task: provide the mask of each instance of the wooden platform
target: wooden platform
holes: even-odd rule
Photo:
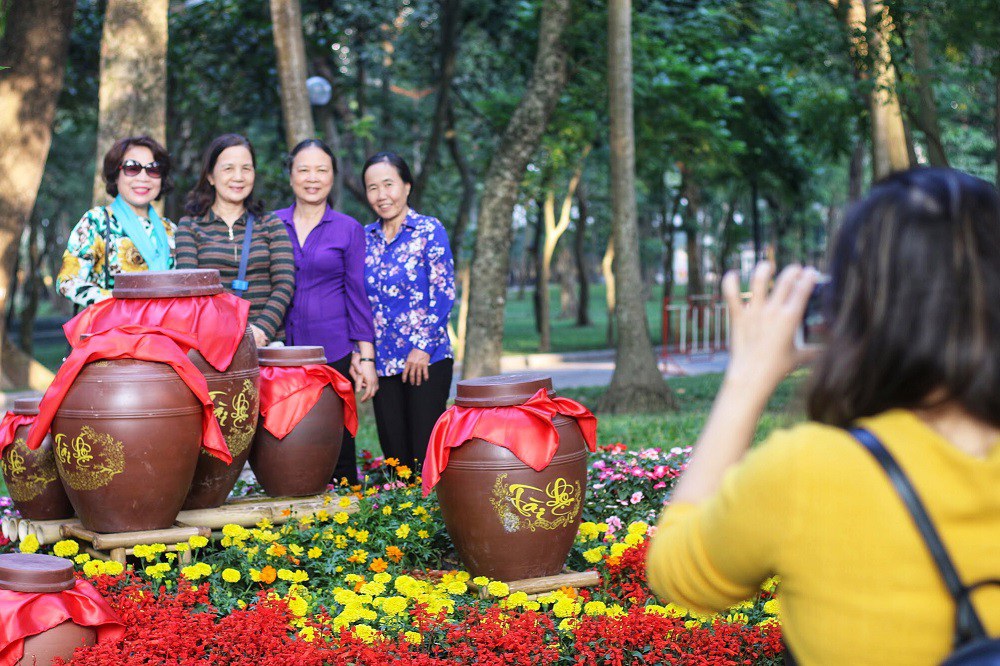
[[[236,499],[216,508],[180,511],[174,526],[165,529],[139,532],[100,533],[85,529],[78,519],[39,521],[9,517],[3,519],[3,533],[12,541],[20,541],[32,533],[38,540],[40,545],[50,545],[62,539],[73,538],[85,545],[85,550],[94,557],[124,562],[125,557],[133,553],[134,546],[161,543],[167,545],[169,551],[176,551],[174,544],[185,542],[190,536],[199,535],[209,538],[226,524],[235,524],[250,528],[265,519],[275,525],[283,524],[293,519],[325,510],[332,514],[337,511],[353,513],[358,510],[356,497],[351,496],[349,507],[339,507],[340,496],[322,494],[308,497],[286,498],[272,498],[264,496],[253,496]],[[185,552],[181,551],[180,560],[185,561]]]
[[[596,586],[601,582],[600,575],[595,571],[578,572],[567,570],[562,573],[550,576],[517,580],[506,582],[510,592],[525,592],[530,600],[534,600],[541,596],[563,588],[576,588]],[[467,584],[472,590],[478,591],[480,597],[485,599],[491,596],[485,586],[479,586],[470,580]]]

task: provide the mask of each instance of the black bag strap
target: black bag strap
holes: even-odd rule
[[[986,580],[967,586],[963,584],[950,556],[919,497],[908,478],[895,459],[875,435],[863,428],[850,428],[849,433],[868,450],[885,471],[892,485],[905,505],[929,550],[956,605],[955,632],[955,645],[959,646],[975,639],[986,639],[987,635],[980,618],[971,602],[970,593],[978,587],[988,584],[1000,584],[1000,580]]]
[[[237,278],[232,281],[231,287],[236,296],[241,297],[245,291],[249,288],[249,283],[246,278],[253,228],[255,217],[253,213],[247,211],[247,219],[242,246],[242,250],[239,262],[238,274]]]

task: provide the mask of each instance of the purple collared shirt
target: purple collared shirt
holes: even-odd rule
[[[385,240],[380,220],[366,226],[367,252],[365,259],[365,283],[376,330],[376,368],[378,376],[392,376],[402,372],[408,355],[414,347],[430,354],[430,364],[453,356],[447,327],[455,296],[453,260],[446,231],[438,220],[409,210],[400,230],[390,243]]]
[[[358,221],[327,206],[321,221],[307,236],[303,246],[299,241],[293,223],[294,205],[274,212],[284,223],[291,241],[296,269],[296,283],[294,296],[285,316],[286,343],[290,345],[319,345],[324,347],[328,362],[332,363],[351,352],[356,341],[374,342],[374,331],[371,311],[364,285],[365,231]]]

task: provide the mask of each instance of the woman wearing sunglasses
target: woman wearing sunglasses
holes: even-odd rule
[[[151,270],[167,270],[174,267],[174,223],[159,216],[150,203],[171,191],[170,158],[165,148],[151,137],[139,136],[117,140],[105,156],[102,173],[107,193],[115,199],[110,205],[96,207],[86,212],[71,232],[57,281],[58,291],[78,306],[83,307],[110,297],[117,273]]]
[[[273,214],[263,214],[264,203],[254,197],[256,163],[255,152],[249,140],[242,135],[230,133],[219,136],[211,142],[205,153],[201,172],[195,187],[188,193],[185,208],[187,215],[179,221],[177,245],[177,264],[180,269],[210,268],[219,269],[224,288],[250,302],[250,327],[259,348],[279,338],[283,319],[295,289],[295,268],[291,243],[282,221]]]

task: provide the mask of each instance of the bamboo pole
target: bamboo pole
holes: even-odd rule
[[[570,572],[549,576],[511,581],[507,583],[510,593],[519,592],[524,592],[529,595],[550,592],[566,587],[577,588],[595,586],[599,584],[601,579],[597,571],[587,571],[583,572]],[[479,596],[485,599],[491,596],[487,590],[486,586],[480,587],[470,582],[472,589],[479,589]]]
[[[111,533],[99,533],[84,529],[80,524],[64,524],[62,530],[62,536],[77,538],[91,543],[94,548],[101,550],[109,550],[117,548],[129,548],[138,545],[147,545],[157,543],[171,544],[184,541],[193,536],[202,536],[207,538],[211,536],[211,530],[206,527],[175,527],[163,529],[131,532]]]

